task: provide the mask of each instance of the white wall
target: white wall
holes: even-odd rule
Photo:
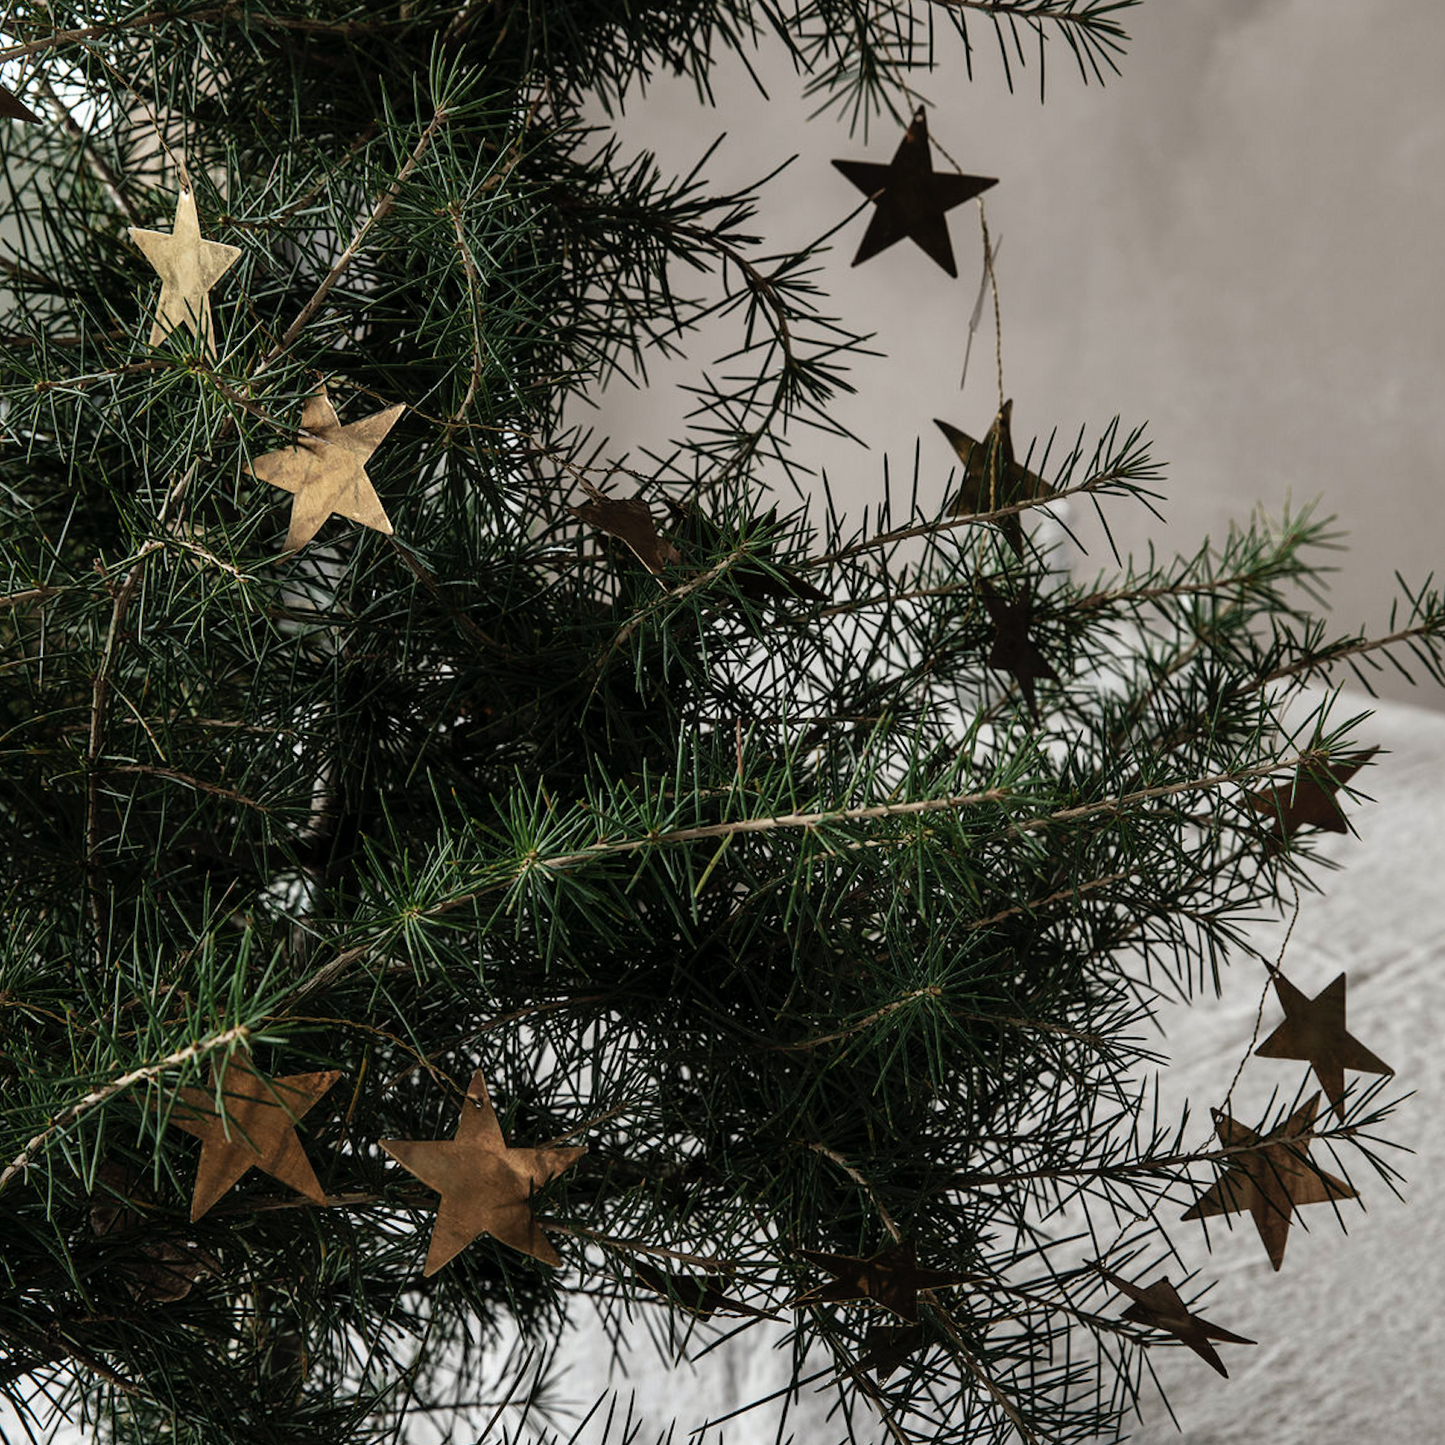
[[[1319,496],[1351,536],[1332,589],[1337,626],[1385,628],[1396,568],[1418,583],[1445,557],[1445,428],[1437,423],[1445,360],[1445,291],[1438,282],[1445,204],[1445,5],[1427,0],[1151,0],[1127,18],[1136,40],[1108,87],[1083,86],[1063,45],[1053,43],[1046,104],[1039,105],[1036,70],[1008,96],[989,29],[979,25],[973,85],[964,79],[960,47],[939,36],[944,68],[918,88],[932,102],[931,130],[965,170],[1001,178],[985,200],[1001,254],[1005,379],[1019,444],[1057,424],[1063,437],[1113,417],[1149,422],[1157,456],[1169,464],[1165,525],[1121,502],[1109,514],[1122,548],[1189,551],[1261,502],[1272,514]],[[817,448],[836,487],[859,508],[879,490],[882,451],[907,475],[919,434],[925,471],[941,494],[950,457],[929,420],[937,414],[978,433],[994,410],[992,337],[979,337],[965,395],[956,384],[982,253],[972,205],[950,216],[961,278],[951,281],[907,241],[851,271],[863,217],[837,239],[822,278],[841,313],[889,356],[857,364],[852,376],[861,393],[836,411],[873,449]],[[832,113],[809,122],[799,83],[774,49],[760,66],[773,97],[764,104],[737,63],[717,75],[717,111],[703,110],[687,85],[667,79],[627,111],[622,132],[673,171],[686,171],[718,132],[729,132],[713,174],[742,185],[794,151],[801,158],[764,193],[758,225],[771,250],[826,232],[860,197],[829,163],[832,157],[890,158],[901,131],[885,121],[863,143]],[[600,425],[623,445],[663,441],[673,405],[659,386],[642,396],[614,386],[605,399]],[[1085,574],[1112,564],[1098,527],[1075,510],[1091,555],[1075,564]],[[1439,708],[1445,699],[1432,685],[1410,690],[1391,670],[1381,690]]]

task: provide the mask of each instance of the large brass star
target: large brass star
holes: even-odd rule
[[[1181,1218],[1187,1220],[1235,1212],[1250,1211],[1275,1271],[1282,1266],[1293,1209],[1301,1205],[1355,1197],[1355,1192],[1348,1184],[1312,1167],[1308,1159],[1308,1143],[1319,1100],[1318,1092],[1298,1108],[1280,1129],[1264,1137],[1217,1110],[1213,1111],[1218,1136],[1224,1148],[1237,1149],[1261,1143],[1264,1147],[1236,1156],[1224,1175]]]
[[[1106,1270],[1101,1270],[1106,1280],[1134,1302],[1122,1312],[1124,1319],[1173,1334],[1214,1368],[1222,1376],[1228,1379],[1228,1372],[1210,1341],[1246,1344],[1256,1342],[1229,1332],[1189,1312],[1171,1282],[1166,1277],[1145,1288],[1127,1282]]]
[[[1346,1030],[1346,976],[1343,972],[1312,1000],[1279,973],[1274,974],[1274,986],[1286,1018],[1255,1051],[1258,1056],[1309,1061],[1338,1115],[1344,1116],[1344,1069],[1389,1075],[1395,1072]]]
[[[919,106],[890,164],[835,159],[832,165],[874,202],[875,210],[852,265],[860,264],[906,237],[911,239],[952,277],[958,276],[944,213],[996,184],[997,179],[933,172],[925,109]]]
[[[205,353],[214,353],[212,317],[208,292],[242,254],[240,248],[201,239],[193,190],[182,188],[179,194],[172,234],[131,227],[128,233],[161,278],[162,287],[149,343],[153,345],[184,324],[198,337]]]
[[[436,1141],[380,1140],[381,1146],[406,1169],[441,1195],[423,1274],[431,1276],[481,1234],[487,1234],[514,1249],[557,1267],[562,1262],[536,1220],[530,1201],[531,1194],[573,1165],[587,1151],[581,1147],[508,1148],[490,1102],[481,1070],[473,1074],[454,1139]]]
[[[916,1323],[919,1317],[917,1296],[920,1291],[952,1286],[968,1282],[968,1276],[946,1273],[918,1266],[914,1244],[903,1242],[867,1259],[809,1250],[799,1250],[801,1256],[835,1276],[835,1282],[818,1287],[791,1302],[791,1307],[814,1303],[872,1299],[909,1322]]]
[[[965,467],[961,485],[948,510],[950,516],[966,516],[991,512],[1020,503],[1042,499],[1051,494],[1045,481],[1015,461],[1011,432],[1012,399],[1003,404],[983,441],[978,441],[952,425],[936,418],[935,422]],[[1018,557],[1024,556],[1021,514],[1014,511],[994,520]]]
[[[264,455],[254,460],[248,468],[252,475],[294,495],[285,552],[292,553],[310,542],[333,512],[390,536],[394,530],[365,471],[365,464],[405,408],[402,403],[342,427],[323,385],[306,401],[302,416],[304,435],[296,446]]]
[[[221,1063],[212,1063],[212,1089],[182,1088],[168,1122],[203,1141],[192,1202],[191,1221],[196,1221],[251,1168],[258,1168],[321,1205],[328,1199],[303,1151],[295,1125],[342,1075],[336,1070],[270,1079],[256,1071],[248,1056],[238,1053]],[[216,1090],[221,1090],[222,1113],[215,1111]]]

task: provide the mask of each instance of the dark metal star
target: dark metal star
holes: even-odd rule
[[[935,422],[965,467],[959,490],[947,510],[950,516],[971,516],[1050,496],[1047,483],[1015,461],[1011,432],[1012,399],[1004,403],[982,442],[936,417]],[[1023,534],[1020,514],[1014,511],[994,520],[1017,556],[1023,557]]]
[[[844,160],[833,160],[834,167],[874,201],[875,210],[852,265],[857,266],[906,237],[911,239],[952,277],[958,276],[944,213],[996,184],[997,179],[933,172],[925,109],[919,106],[890,164]]]
[[[798,1251],[803,1258],[834,1275],[836,1282],[815,1288],[790,1303],[793,1308],[804,1304],[872,1299],[911,1323],[919,1321],[917,1295],[922,1290],[948,1287],[968,1282],[969,1277],[918,1267],[913,1243],[897,1244],[868,1259],[808,1250]]]
[[[1319,1099],[1318,1092],[1297,1109],[1281,1128],[1264,1137],[1215,1109],[1213,1114],[1219,1139],[1226,1149],[1247,1150],[1236,1155],[1223,1176],[1180,1217],[1188,1220],[1235,1212],[1250,1212],[1275,1271],[1281,1268],[1293,1213],[1299,1205],[1356,1197],[1350,1185],[1312,1166],[1307,1151]]]
[[[1210,1341],[1251,1344],[1256,1342],[1223,1329],[1189,1312],[1171,1282],[1165,1277],[1145,1289],[1127,1282],[1106,1270],[1100,1272],[1111,1285],[1135,1302],[1122,1312],[1124,1319],[1173,1334],[1213,1367],[1222,1376],[1228,1379],[1228,1372]]]
[[[1395,1072],[1346,1030],[1346,976],[1343,972],[1312,1000],[1281,974],[1274,974],[1274,986],[1286,1018],[1255,1051],[1257,1056],[1310,1062],[1334,1110],[1344,1117],[1344,1069],[1389,1075]]]
[[[1256,810],[1273,815],[1272,836],[1281,841],[1292,837],[1297,829],[1307,826],[1338,833],[1348,833],[1348,823],[1334,795],[1380,750],[1373,748],[1357,754],[1347,755],[1308,767],[1303,762],[1298,766],[1293,784],[1250,795],[1249,801]]]
[[[712,1285],[706,1276],[687,1276],[664,1271],[643,1260],[633,1264],[635,1276],[647,1287],[679,1307],[704,1319],[710,1319],[714,1313],[775,1320],[780,1318],[775,1312],[759,1308],[729,1297]]]
[[[1028,636],[1028,628],[1032,613],[1030,588],[1025,584],[1016,602],[1004,602],[987,578],[980,578],[984,604],[995,627],[995,635],[986,661],[990,667],[1009,672],[1016,680],[1034,721],[1038,722],[1034,683],[1039,678],[1058,681],[1058,674],[1037,649]]]

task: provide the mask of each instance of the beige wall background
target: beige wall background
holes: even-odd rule
[[[930,131],[966,171],[1001,178],[985,200],[999,254],[1005,381],[1021,450],[1035,434],[1096,435],[1113,416],[1148,424],[1156,456],[1168,464],[1163,522],[1121,501],[1108,514],[1121,550],[1191,551],[1261,504],[1273,515],[1316,498],[1349,535],[1331,591],[1336,626],[1386,628],[1396,569],[1416,585],[1445,559],[1445,431],[1440,418],[1445,366],[1445,296],[1440,279],[1445,212],[1445,5],[1433,0],[1150,0],[1125,18],[1135,39],[1108,87],[1084,86],[1063,43],[1051,42],[1046,101],[1040,105],[1036,63],[1007,90],[990,27],[977,26],[973,83],[965,77],[962,47],[939,27],[940,70],[916,84],[930,103]],[[849,264],[866,222],[862,215],[835,239],[820,277],[839,316],[872,333],[885,358],[859,360],[835,413],[869,448],[799,439],[852,511],[878,496],[885,452],[896,476],[910,477],[915,441],[921,437],[923,497],[942,496],[951,455],[929,420],[939,415],[979,435],[996,407],[992,333],[979,333],[964,391],[957,384],[983,257],[975,208],[970,203],[949,216],[961,276],[954,282],[906,241],[855,270]],[[819,236],[852,210],[859,196],[829,163],[834,156],[889,160],[902,129],[887,119],[852,137],[836,113],[814,118],[780,47],[772,44],[757,64],[771,97],[764,102],[738,62],[720,66],[711,110],[684,83],[665,78],[629,106],[618,127],[629,146],[653,151],[666,172],[685,173],[720,131],[728,134],[708,170],[722,185],[745,185],[794,152],[799,159],[763,191],[756,228],[772,251]],[[662,441],[684,408],[666,383],[696,378],[696,365],[658,368],[645,394],[613,385],[592,420],[620,451]],[[1071,561],[1083,575],[1114,564],[1090,509],[1067,515],[1089,552]],[[1382,694],[1445,708],[1445,695],[1430,683],[1413,690],[1391,669],[1377,676]]]

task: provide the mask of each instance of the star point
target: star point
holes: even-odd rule
[[[163,282],[150,339],[152,347],[184,324],[197,336],[206,355],[214,354],[214,333],[209,291],[241,256],[240,248],[201,238],[194,192],[186,186],[180,190],[171,234],[131,226],[129,236],[146,257]]]
[[[1228,1372],[1210,1341],[1252,1345],[1256,1342],[1223,1329],[1189,1312],[1175,1288],[1166,1276],[1148,1287],[1141,1287],[1125,1281],[1106,1270],[1100,1270],[1106,1281],[1134,1302],[1121,1313],[1124,1319],[1172,1334],[1208,1363],[1223,1377],[1228,1378]]]

